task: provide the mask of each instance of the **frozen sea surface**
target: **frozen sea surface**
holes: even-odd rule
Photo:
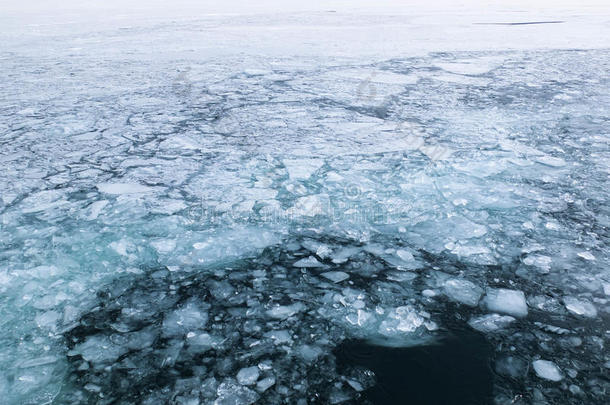
[[[7,25],[0,54],[0,163],[0,396],[6,404],[121,404],[382,403],[408,392],[414,403],[434,403],[430,379],[443,378],[446,391],[461,399],[459,376],[473,369],[476,400],[499,404],[602,404],[608,399],[610,286],[609,257],[610,81],[610,51],[572,36],[575,45],[545,49],[509,46],[495,50],[472,41],[440,47],[435,24],[425,16],[344,14],[325,12],[313,13],[208,16],[200,19],[150,20],[99,26],[29,24],[24,37],[14,35],[17,26]],[[342,38],[375,26],[398,27],[425,27],[431,40],[402,52],[396,37],[380,50],[364,39],[335,48]],[[472,25],[473,33],[525,36],[561,30],[560,25]],[[298,35],[337,30],[320,52]],[[286,32],[285,41],[302,47],[265,53],[268,42],[281,43],[276,32]],[[478,15],[471,23],[512,22]],[[412,367],[416,358],[425,374]]]

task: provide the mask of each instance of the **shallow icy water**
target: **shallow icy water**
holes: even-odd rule
[[[208,404],[292,403],[387,403],[408,393],[414,401],[429,390],[431,403],[445,403],[434,394],[463,399],[459,375],[471,373],[479,391],[468,390],[474,403],[523,404],[601,404],[608,398],[610,358],[607,351],[610,284],[608,245],[609,85],[610,53],[606,50],[453,51],[394,58],[220,56],[203,59],[197,55],[146,60],[116,53],[100,59],[74,50],[59,61],[52,56],[3,51],[0,111],[7,119],[0,122],[0,323],[0,395],[7,404],[147,403]],[[129,27],[112,35],[151,35]],[[160,37],[177,28],[153,27]],[[80,39],[84,43],[109,34],[97,33]],[[446,383],[433,394],[435,378]],[[428,373],[414,371],[413,361]]]

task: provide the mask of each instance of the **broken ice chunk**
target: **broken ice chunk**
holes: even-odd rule
[[[527,305],[524,293],[518,290],[498,289],[489,288],[483,301],[484,305],[490,310],[496,312],[511,315],[517,317],[525,317],[528,313]]]
[[[561,335],[565,335],[570,333],[570,331],[564,328],[552,325],[539,322],[534,322],[534,324],[544,331]]]
[[[533,296],[528,299],[528,303],[530,306],[543,311],[558,313],[563,312],[563,308],[559,302],[559,301],[551,297],[540,295],[536,296]]]
[[[153,188],[136,183],[103,183],[96,186],[99,191],[103,193],[115,195],[128,194],[148,193],[154,190]]]
[[[156,240],[155,240],[150,243],[156,250],[159,254],[165,254],[169,253],[175,249],[176,247],[176,240],[170,239],[158,239]]]
[[[352,388],[358,392],[360,392],[364,390],[364,387],[358,381],[354,380],[348,379],[347,382]]]
[[[101,201],[97,201],[92,203],[89,207],[89,214],[87,217],[88,220],[93,220],[97,218],[105,206],[108,205],[108,201],[102,200]]]
[[[307,179],[323,165],[324,161],[320,159],[284,159],[283,163],[285,167],[288,172],[290,179],[295,180],[303,180]]]
[[[165,199],[160,199],[152,202],[152,206],[150,208],[150,212],[154,214],[161,214],[172,215],[188,207],[184,202],[179,200]]]
[[[358,326],[362,326],[369,322],[372,318],[373,316],[368,312],[361,309],[357,309],[356,313],[351,313],[347,315],[346,314],[346,319],[351,325]]]
[[[529,266],[533,266],[539,268],[541,272],[546,273],[550,271],[552,260],[550,257],[543,255],[529,255],[523,259],[523,263]]]
[[[526,375],[528,368],[528,363],[524,359],[517,357],[509,356],[499,358],[495,365],[495,369],[497,373],[514,378],[520,378]]]
[[[302,359],[303,359],[308,362],[312,362],[313,361],[323,354],[323,351],[321,347],[310,345],[304,345],[299,348],[298,349],[298,353]]]
[[[359,248],[351,247],[347,247],[339,250],[333,254],[332,255],[332,262],[336,264],[341,264],[347,262],[347,261],[350,257],[355,255],[361,251],[363,249]]]
[[[587,251],[583,252],[579,252],[577,255],[582,258],[586,260],[591,261],[595,260],[595,256],[591,253]]]
[[[390,310],[385,320],[380,323],[379,330],[380,334],[390,337],[397,334],[413,332],[425,322],[424,318],[420,316],[414,308],[409,306],[403,306]]]
[[[266,332],[264,336],[273,339],[275,345],[289,344],[290,346],[293,342],[293,341],[290,334],[288,330],[276,330],[274,331]]]
[[[101,392],[101,387],[95,384],[89,383],[87,384],[85,384],[84,389],[91,392],[95,392],[97,393]]]
[[[258,366],[253,366],[251,367],[243,368],[238,372],[237,377],[237,381],[242,385],[250,385],[254,384],[258,380],[260,372]]]
[[[306,239],[301,242],[301,245],[321,258],[324,259],[328,258],[332,252],[332,250],[329,246],[314,240]]]
[[[413,255],[410,251],[403,249],[398,249],[396,252],[397,256],[401,259],[405,261],[410,261],[414,260],[414,256]]]
[[[257,390],[262,393],[268,389],[275,384],[276,380],[275,381],[275,377],[271,376],[271,377],[264,378],[257,382],[256,387]]]
[[[296,303],[291,305],[285,306],[277,306],[267,311],[267,314],[271,317],[277,319],[285,319],[305,309],[304,305],[300,303]]]
[[[118,241],[114,241],[109,244],[109,247],[122,256],[128,257],[133,254],[136,249],[135,245],[128,239],[123,238]]]
[[[418,277],[418,274],[410,271],[405,271],[400,270],[396,271],[390,271],[386,273],[386,276],[389,280],[401,282],[408,282],[413,280]]]
[[[93,363],[98,363],[115,362],[118,358],[129,350],[129,348],[125,346],[119,346],[112,343],[107,336],[93,335],[84,342],[76,346],[73,353],[76,354],[80,354],[82,358]]]
[[[582,395],[583,393],[582,389],[576,385],[575,384],[571,384],[569,387],[570,392],[575,395]]]
[[[301,259],[293,264],[294,267],[311,268],[326,267],[325,265],[321,263],[314,257],[313,256],[309,256],[309,257]]]
[[[320,274],[324,277],[334,282],[334,283],[338,283],[345,280],[349,278],[349,276],[347,273],[339,271],[330,271],[332,272],[327,272]]]
[[[57,311],[50,311],[39,314],[35,318],[36,324],[42,329],[48,329],[53,331],[56,329],[56,325],[61,316]]]
[[[204,328],[208,320],[208,316],[207,312],[198,307],[194,302],[189,302],[183,307],[169,314],[163,321],[163,333],[167,336],[175,336],[185,334],[191,331]]]
[[[478,303],[483,292],[483,289],[470,281],[462,279],[448,279],[443,286],[443,290],[449,299],[473,307],[475,307]]]
[[[248,405],[257,401],[259,397],[257,393],[247,388],[228,380],[222,383],[218,387],[217,392],[218,398],[214,401],[214,405]]]
[[[204,352],[208,350],[217,346],[223,339],[216,337],[212,336],[207,333],[203,333],[198,335],[190,331],[187,335],[187,341],[189,345],[189,350],[196,352]]]
[[[563,379],[561,372],[555,363],[550,361],[544,360],[537,360],[533,362],[533,366],[536,373],[540,377],[552,381],[559,381]]]
[[[381,253],[381,258],[389,264],[396,267],[400,270],[412,270],[417,268],[420,266],[420,262],[416,259],[412,252],[411,252],[405,248],[394,251],[389,249]],[[368,252],[372,249],[367,249]]]
[[[495,314],[488,314],[482,316],[471,319],[468,323],[472,328],[484,333],[494,332],[504,328],[514,321],[517,320],[511,316]]]
[[[232,284],[225,280],[221,281],[216,281],[214,280],[210,282],[210,287],[212,287],[210,291],[211,295],[215,298],[219,300],[226,300],[230,297],[235,294],[235,289]]]
[[[594,305],[588,301],[584,300],[580,300],[576,298],[572,297],[565,297],[563,301],[565,306],[567,310],[576,315],[582,316],[590,318],[595,318],[597,315],[597,311]]]
[[[295,218],[300,216],[313,217],[317,215],[322,215],[328,212],[329,203],[327,195],[311,195],[298,198],[293,206],[285,211],[288,215]]]

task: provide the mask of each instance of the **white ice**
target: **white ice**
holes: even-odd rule
[[[451,300],[473,307],[477,306],[481,296],[483,293],[483,289],[470,281],[462,279],[452,279],[445,281],[443,286],[443,290],[445,293]]]
[[[492,311],[517,317],[527,317],[528,311],[527,305],[523,291],[504,289],[497,289],[489,288],[486,292],[483,302],[488,310]]]
[[[536,360],[532,363],[535,373],[541,378],[548,380],[557,382],[562,380],[563,376],[560,370],[554,362],[546,360]]]

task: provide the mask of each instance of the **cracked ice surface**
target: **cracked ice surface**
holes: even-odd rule
[[[175,30],[194,32],[217,22],[210,17],[196,23],[113,28],[79,37],[55,33],[75,45],[59,54],[2,51],[0,109],[6,118],[0,125],[0,305],[2,328],[0,395],[8,404],[69,403],[255,403],[357,401],[370,382],[369,374],[339,375],[331,350],[347,338],[358,338],[389,346],[411,346],[436,339],[460,321],[485,334],[496,346],[494,394],[497,403],[602,403],[608,389],[607,323],[609,286],[608,133],[609,80],[599,73],[610,70],[608,50],[451,51],[381,57],[277,55],[263,56],[169,54],[156,58],[106,51],[101,59],[86,50],[86,44],[115,37],[119,47],[157,36],[176,43],[182,37]],[[262,24],[273,17],[223,17],[232,24]],[[434,146],[450,152],[437,160]]]

